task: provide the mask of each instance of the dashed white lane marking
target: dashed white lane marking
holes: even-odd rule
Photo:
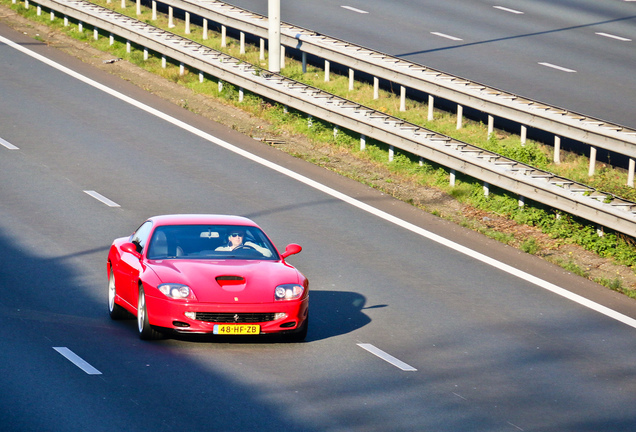
[[[556,65],[549,63],[543,62],[539,62],[538,64],[543,66],[551,68],[565,72],[572,73],[576,73],[576,70],[571,69]]]
[[[450,35],[438,32],[431,32],[431,34],[448,39],[455,41],[462,41],[463,39]]]
[[[110,207],[120,207],[120,205],[100,194],[94,191],[88,190],[83,192],[89,195]]]
[[[65,347],[53,347],[55,350],[89,375],[101,375],[102,373],[69,349]]]
[[[268,168],[351,205],[359,209],[437,243],[526,281],[592,310],[632,327],[636,329],[636,319],[632,318],[544,280],[457,243],[422,228],[322,184],[298,173],[251,153],[203,131],[97,82],[16,43],[0,35],[0,41],[21,52],[106,93],[188,132],[245,158]]]
[[[621,41],[632,41],[632,39],[622,37],[615,35],[610,34],[601,32],[597,32],[594,34],[601,36],[614,39]]]
[[[342,8],[361,14],[368,14],[369,12],[362,10],[349,6],[341,6]]]
[[[371,344],[363,343],[358,343],[357,345],[380,358],[404,371],[417,371],[417,369],[405,363],[398,359],[383,351]]]
[[[494,8],[507,12],[515,14],[524,14],[524,12],[508,8],[501,6],[493,6]]]
[[[0,145],[1,145],[10,150],[17,150],[20,149],[16,146],[1,138],[0,139]]]

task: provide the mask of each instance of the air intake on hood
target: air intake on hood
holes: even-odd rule
[[[220,276],[216,277],[216,281],[222,286],[233,285],[241,285],[245,283],[245,279],[240,276],[236,276],[228,275],[226,276]]]

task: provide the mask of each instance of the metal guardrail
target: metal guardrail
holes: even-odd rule
[[[162,54],[191,67],[264,97],[396,147],[493,185],[612,229],[630,235],[636,232],[636,204],[596,190],[592,188],[501,156],[426,129],[302,83],[266,71],[233,57],[169,32],[83,0],[38,0],[37,4],[125,39],[130,42]]]
[[[549,105],[433,69],[341,40],[326,36],[304,28],[281,22],[281,44],[383,79],[481,111],[502,118],[549,132],[557,136],[571,139],[636,159],[636,130],[578,113]],[[217,0],[156,0],[162,3],[194,14],[234,29],[268,39],[268,18]]]

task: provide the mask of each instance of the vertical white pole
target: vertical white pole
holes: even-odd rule
[[[630,157],[629,162],[628,175],[627,186],[634,187],[634,176],[636,168],[636,160]]]
[[[523,147],[526,143],[527,137],[527,127],[523,125],[521,127],[521,144]]]
[[[280,0],[268,0],[268,8],[269,30],[269,71],[275,73],[279,73],[281,64],[280,53]]]
[[[349,68],[349,85],[348,90],[350,91],[354,90],[354,70],[355,69]]]
[[[375,77],[374,78],[373,97],[374,101],[375,100],[379,99],[379,78]]]
[[[458,104],[457,107],[457,119],[456,128],[457,130],[462,129],[463,123],[463,106]]]
[[[554,143],[554,154],[553,159],[554,163],[558,164],[561,163],[560,158],[561,138],[559,136],[555,136]]]
[[[208,20],[204,18],[203,21],[203,34],[202,36],[204,40],[207,40],[208,38]]]
[[[406,111],[406,87],[402,86],[400,86],[400,111],[402,112]]]
[[[590,177],[594,175],[595,171],[595,166],[596,160],[597,150],[595,147],[591,147],[590,152],[590,159],[589,170],[588,174]]]
[[[434,97],[431,95],[429,95],[428,98],[428,121],[433,121],[434,119]]]

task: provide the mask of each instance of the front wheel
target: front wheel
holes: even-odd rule
[[[145,294],[142,286],[140,284],[139,289],[138,302],[137,315],[138,331],[140,339],[145,340],[152,340],[157,339],[162,335],[154,329],[149,323],[147,307],[145,298]]]
[[[108,282],[108,300],[109,314],[112,320],[120,320],[126,318],[128,314],[127,314],[126,310],[115,302],[116,296],[117,294],[115,280],[113,271],[111,269]]]

